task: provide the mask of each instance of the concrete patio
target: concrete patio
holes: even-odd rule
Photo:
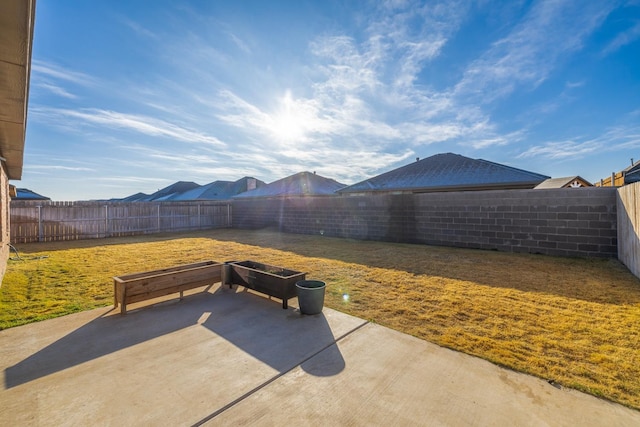
[[[171,299],[150,307],[149,302],[131,305],[125,317],[108,307],[0,331],[0,367],[5,377],[0,395],[0,420],[3,425],[19,426],[26,425],[172,425],[282,425],[295,422],[300,425],[433,425],[560,426],[640,425],[640,412],[569,389],[559,388],[543,380],[504,369],[483,360],[459,353],[327,308],[320,315],[303,316],[293,307],[283,311],[280,302],[249,292],[216,285],[207,292],[194,293],[183,300]]]

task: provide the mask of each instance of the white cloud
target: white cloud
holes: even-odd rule
[[[94,77],[87,74],[69,69],[49,62],[38,60],[33,60],[31,70],[36,80],[43,76],[60,80],[82,86],[91,86],[97,84],[98,80]]]
[[[121,22],[126,26],[132,30],[137,34],[144,37],[152,39],[157,39],[158,35],[152,31],[138,23],[130,19],[125,17],[121,17]]]
[[[493,135],[484,137],[480,137],[466,141],[466,145],[469,145],[475,149],[482,149],[491,147],[496,146],[504,146],[510,144],[514,144],[523,140],[526,131],[522,130],[517,131],[508,133],[504,135]]]
[[[620,33],[603,49],[602,54],[604,56],[608,55],[616,51],[625,46],[634,42],[640,38],[640,22],[636,22],[636,23],[625,31]]]
[[[246,54],[251,54],[252,52],[250,47],[240,38],[235,34],[229,31],[228,30],[227,34],[234,44],[242,51]]]
[[[85,167],[74,167],[59,165],[35,165],[29,164],[24,167],[27,169],[41,170],[64,171],[94,171],[94,169]]]
[[[120,183],[125,183],[129,184],[134,183],[134,184],[139,183],[154,183],[154,184],[158,182],[158,178],[154,177],[132,176],[97,176],[93,179],[97,181]]]
[[[620,125],[610,128],[600,135],[594,138],[577,137],[561,141],[553,141],[532,147],[518,155],[518,158],[525,158],[538,157],[550,159],[571,159],[584,157],[585,155],[602,152],[612,152],[640,148],[640,126],[634,125]]]
[[[545,80],[563,57],[582,48],[584,41],[603,21],[613,7],[609,2],[576,2],[569,0],[548,0],[535,3],[523,21],[515,27],[509,35],[493,44],[491,48],[471,64],[466,71],[463,78],[456,86],[455,93],[462,97],[474,96],[476,100],[486,103],[513,92],[518,85],[536,86]]]
[[[518,156],[518,158],[541,157],[550,159],[575,158],[600,150],[603,146],[597,141],[587,141],[581,142],[573,140],[566,140],[564,141],[549,142],[541,146],[532,147]]]
[[[34,84],[35,87],[41,88],[54,94],[68,99],[77,99],[78,97],[74,94],[69,92],[65,89],[57,85],[42,81]]]
[[[113,111],[97,109],[83,109],[77,110],[40,107],[34,107],[32,111],[37,114],[45,116],[54,121],[58,120],[67,121],[75,121],[87,125],[96,125],[111,128],[118,128],[152,136],[158,136],[191,143],[202,143],[220,147],[227,145],[217,138],[198,131],[189,129],[158,119],[142,115],[127,114]]]

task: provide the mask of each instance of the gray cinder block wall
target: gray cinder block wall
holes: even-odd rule
[[[437,245],[566,256],[617,257],[616,188],[593,188],[580,189],[514,190],[432,193],[396,195],[297,197],[276,199],[238,199],[233,201],[233,226],[239,228],[258,228],[274,226],[285,232],[311,234],[360,239]]]

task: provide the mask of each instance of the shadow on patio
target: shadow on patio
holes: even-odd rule
[[[332,347],[332,361],[321,369],[314,369],[310,374],[320,376],[336,375],[346,367],[344,360],[334,344],[337,338],[324,315],[304,316],[294,309],[282,310],[280,302],[246,292],[238,292],[238,288],[231,289],[216,284],[209,292],[201,292],[187,296],[184,300],[168,299],[151,307],[149,302],[132,305],[129,313],[123,316],[111,310],[90,321],[17,363],[5,368],[5,388],[9,389],[143,343],[171,334],[179,340],[182,335],[174,333],[190,328],[203,326],[237,348],[281,373],[288,371],[319,352]]]

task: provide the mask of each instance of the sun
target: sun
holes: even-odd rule
[[[280,101],[280,107],[276,114],[274,114],[271,130],[276,138],[285,142],[299,141],[305,137],[307,126],[307,118],[304,113],[303,108],[294,101],[289,90]]]
[[[303,138],[304,136],[304,127],[299,117],[294,114],[288,113],[280,114],[275,117],[273,132],[277,138],[287,141],[291,141]]]

